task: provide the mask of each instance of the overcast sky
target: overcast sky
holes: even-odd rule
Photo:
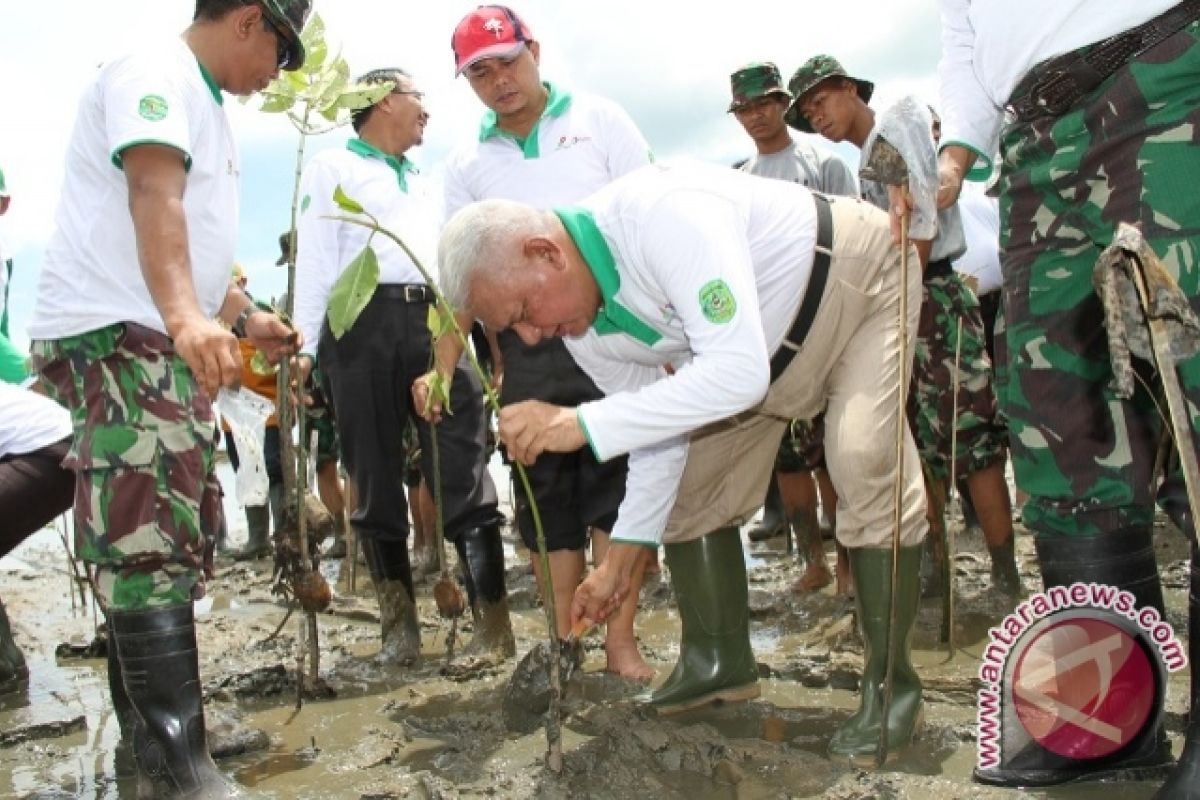
[[[543,79],[612,97],[628,110],[661,159],[686,156],[727,164],[749,153],[751,143],[727,109],[730,72],[747,61],[775,60],[786,77],[809,56],[824,52],[837,56],[852,74],[875,81],[877,108],[910,92],[935,103],[940,21],[934,0],[846,0],[839,2],[760,0],[705,4],[667,0],[609,0],[601,4],[524,0],[513,4],[541,43]],[[147,38],[175,36],[188,25],[194,5],[190,0],[115,0],[106,4],[72,0],[48,6],[4,0],[0,43],[0,158],[14,202],[0,222],[0,232],[16,260],[10,300],[13,339],[23,349],[43,249],[49,236],[62,180],[63,157],[79,96],[100,63]],[[425,92],[431,117],[424,145],[409,154],[424,173],[437,180],[442,159],[457,143],[477,132],[482,107],[464,79],[454,79],[449,41],[455,23],[477,2],[402,3],[379,0],[316,0],[315,9],[324,17],[332,50],[340,46],[355,75],[384,65],[405,67]],[[242,195],[239,258],[249,273],[251,291],[273,296],[285,285],[281,268],[274,267],[278,234],[287,227],[298,137],[284,117],[259,113],[257,98],[245,104],[226,102],[242,156]],[[324,147],[344,145],[348,127],[310,142],[309,155]],[[853,148],[837,151],[853,158]]]

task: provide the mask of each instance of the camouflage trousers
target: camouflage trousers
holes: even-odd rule
[[[907,400],[907,413],[923,466],[929,475],[943,481],[949,478],[952,446],[956,478],[968,475],[1005,458],[1006,432],[998,422],[991,362],[987,354],[979,302],[973,291],[946,262],[934,262],[923,282],[923,296],[915,350],[912,379]],[[956,350],[957,354],[957,436],[954,436],[955,416]]]
[[[1111,243],[1118,222],[1135,223],[1199,312],[1200,302],[1200,152],[1195,143],[1200,126],[1200,24],[1194,22],[1123,66],[1067,114],[1011,124],[1002,136],[1001,208],[1005,314],[1007,325],[1008,371],[1002,401],[1008,420],[1017,485],[1032,496],[1024,511],[1024,523],[1042,535],[1090,535],[1151,522],[1154,510],[1153,468],[1163,425],[1147,386],[1155,383],[1152,367],[1141,364],[1145,382],[1131,401],[1117,399],[1108,385],[1112,375],[1101,306],[1092,286],[1093,267],[1102,250]],[[1200,357],[1178,365],[1195,432],[1200,405]]]
[[[33,364],[51,395],[70,410],[74,429],[72,447],[63,465],[77,473],[74,512],[76,554],[94,568],[97,597],[107,610],[135,610],[183,603],[202,597],[212,565],[212,537],[220,526],[222,510],[214,460],[217,430],[212,406],[166,335],[135,324],[117,324],[77,336],[32,342]]]

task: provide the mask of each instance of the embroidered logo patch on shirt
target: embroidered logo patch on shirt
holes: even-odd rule
[[[699,295],[700,304],[704,317],[709,321],[715,324],[723,324],[729,322],[736,313],[737,305],[731,291],[728,286],[723,280],[718,279],[706,283],[701,289]]]
[[[139,115],[149,121],[158,121],[163,119],[167,116],[168,110],[168,105],[166,100],[162,96],[150,94],[145,96],[139,101],[138,110]]]

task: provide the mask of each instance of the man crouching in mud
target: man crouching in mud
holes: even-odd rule
[[[891,590],[896,426],[898,351],[897,309],[901,290],[910,293],[909,331],[916,329],[920,275],[899,286],[899,249],[893,246],[886,214],[856,199],[825,197],[793,183],[761,180],[728,170],[654,165],[620,179],[576,206],[545,211],[506,201],[478,202],[459,211],[444,229],[438,258],[442,285],[449,301],[496,330],[512,327],[527,343],[558,335],[606,397],[571,408],[529,400],[501,409],[500,434],[513,457],[528,465],[544,452],[568,452],[588,445],[601,461],[629,453],[629,482],[605,561],[577,588],[571,617],[601,621],[618,608],[640,549],[663,543],[682,622],[681,652],[673,673],[647,700],[663,714],[759,696],[758,673],[750,643],[746,574],[738,526],[760,506],[780,436],[788,420],[826,414],[827,463],[840,497],[838,540],[850,549],[866,646],[862,706],[832,739],[831,754],[846,759],[871,756],[879,741]],[[909,743],[919,716],[922,686],[909,658],[909,641],[918,606],[920,546],[927,530],[917,451],[905,437],[894,687],[888,723],[890,751]]]

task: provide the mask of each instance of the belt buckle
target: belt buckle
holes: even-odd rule
[[[1035,108],[1054,116],[1059,116],[1070,108],[1076,99],[1075,95],[1076,82],[1074,77],[1067,68],[1059,67],[1051,70],[1032,87],[1029,94],[1029,100]]]
[[[419,303],[428,301],[428,294],[427,287],[423,285],[413,284],[406,284],[404,289],[405,297],[405,301],[409,303]]]

